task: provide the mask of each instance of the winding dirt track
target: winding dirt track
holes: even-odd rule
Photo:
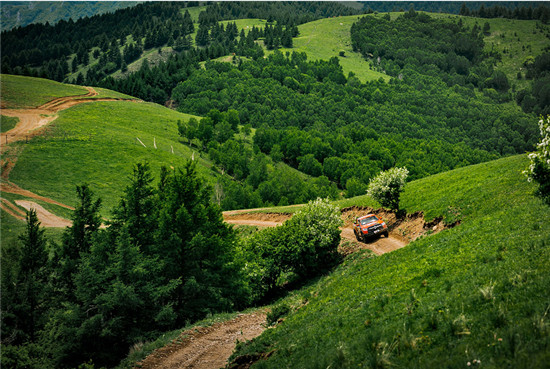
[[[140,101],[133,99],[109,98],[93,98],[99,94],[91,87],[85,87],[88,93],[81,95],[59,97],[35,108],[9,109],[2,107],[1,114],[5,116],[15,117],[20,120],[13,129],[0,134],[0,151],[2,155],[1,164],[2,171],[1,175],[0,192],[16,194],[64,207],[73,210],[74,208],[54,200],[23,189],[9,181],[9,175],[16,163],[20,149],[7,153],[11,143],[26,140],[42,133],[44,127],[56,119],[58,112],[82,103],[106,101]],[[26,209],[36,208],[38,218],[44,227],[64,227],[71,224],[69,220],[56,216],[36,203],[28,201],[15,202]],[[5,199],[1,199],[0,208],[7,213],[19,219],[24,219],[24,212],[21,216],[21,209]]]

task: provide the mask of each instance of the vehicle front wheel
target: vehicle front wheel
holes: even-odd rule
[[[387,231],[386,230],[384,234],[386,238],[389,238],[389,232]]]

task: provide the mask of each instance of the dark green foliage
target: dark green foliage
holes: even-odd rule
[[[197,175],[194,163],[190,162],[183,170],[174,171],[162,178],[162,186],[159,190],[160,203],[159,218],[159,234],[157,242],[157,252],[164,263],[162,277],[169,279],[180,279],[181,283],[174,292],[173,299],[177,320],[180,324],[186,320],[199,318],[212,311],[229,310],[244,304],[245,294],[237,265],[232,264],[233,251],[236,241],[235,233],[230,226],[223,222],[218,206],[210,202],[210,190]]]
[[[18,344],[36,342],[38,332],[45,324],[45,313],[48,307],[47,268],[48,257],[46,247],[46,240],[35,210],[31,209],[26,216],[26,231],[19,238],[19,247],[2,247],[2,332],[3,344]]]
[[[206,70],[197,71],[173,90],[172,98],[178,102],[180,110],[204,115],[213,108],[223,111],[234,109],[238,111],[241,123],[255,125],[254,143],[264,153],[270,155],[275,162],[281,160],[298,169],[302,162],[302,168],[315,175],[319,175],[319,169],[313,158],[323,166],[322,174],[344,188],[348,179],[354,177],[365,183],[380,170],[386,170],[395,165],[408,167],[413,179],[460,166],[483,161],[502,155],[528,150],[535,142],[536,129],[526,115],[491,101],[472,100],[473,88],[457,86],[449,89],[441,79],[411,70],[401,81],[397,78],[389,84],[376,81],[364,85],[347,83],[336,58],[326,62],[307,62],[305,54],[295,53],[285,56],[277,52],[265,59],[243,63],[237,68],[226,64],[223,68],[208,64]],[[487,131],[486,126],[495,126],[495,130]]]
[[[238,258],[236,232],[223,221],[219,207],[211,202],[211,190],[197,174],[195,162],[190,162],[181,170],[162,170],[158,186],[153,185],[153,179],[147,163],[137,164],[118,206],[113,210],[113,219],[107,228],[100,228],[101,220],[98,214],[100,201],[85,184],[77,187],[79,203],[74,213],[72,226],[65,230],[62,245],[56,245],[49,261],[45,246],[45,239],[34,212],[29,213],[26,233],[21,236],[21,248],[2,248],[2,309],[3,363],[17,363],[12,367],[75,367],[93,361],[94,365],[111,367],[118,363],[134,343],[146,341],[164,331],[176,328],[212,313],[239,309],[249,304],[250,294],[248,283],[242,272],[242,260]]]
[[[413,70],[419,73],[440,76],[448,85],[453,85],[460,80],[460,75],[467,76],[471,67],[482,59],[483,43],[482,36],[456,24],[446,21],[434,19],[423,13],[409,12],[391,22],[383,18],[369,17],[364,17],[352,26],[351,33],[352,45],[355,50],[359,51],[366,57],[374,59],[379,69],[385,69],[388,74],[397,77],[409,70]],[[387,32],[388,29],[399,30],[395,32]]]

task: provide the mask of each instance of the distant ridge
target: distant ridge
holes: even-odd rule
[[[9,30],[19,26],[24,26],[35,23],[47,23],[54,24],[62,20],[68,21],[70,19],[76,20],[88,16],[88,17],[109,12],[113,12],[120,9],[134,6],[142,1],[78,1],[76,2],[70,1],[6,1],[0,3],[1,15],[1,31]]]

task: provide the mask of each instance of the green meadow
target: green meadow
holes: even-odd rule
[[[66,96],[81,95],[89,93],[84,87],[72,85],[64,84],[40,78],[29,77],[1,74],[0,77],[0,94],[2,101],[2,108],[16,108],[37,107],[55,98]]]
[[[533,196],[534,186],[528,183],[521,172],[529,164],[525,155],[503,159],[439,174],[409,183],[401,201],[408,212],[424,210],[427,218],[446,215],[451,208],[460,222],[458,226],[420,239],[399,250],[377,257],[357,253],[328,275],[281,300],[278,305],[290,307],[290,312],[275,329],[269,329],[250,344],[241,344],[237,355],[256,352],[273,352],[268,360],[258,362],[253,368],[388,367],[435,367],[460,368],[479,364],[491,368],[526,368],[545,367],[550,359],[550,324],[548,314],[550,307],[550,209]]]
[[[75,186],[87,182],[94,192],[103,199],[104,203],[102,215],[108,216],[111,208],[115,205],[127,182],[135,163],[146,161],[150,163],[153,173],[158,176],[160,166],[178,167],[193,156],[193,150],[181,143],[177,128],[177,120],[187,121],[191,116],[173,111],[152,103],[117,101],[113,102],[98,102],[82,104],[60,112],[59,117],[50,126],[45,137],[35,137],[30,143],[25,145],[15,167],[10,175],[10,180],[24,188],[44,196],[52,198],[68,205],[74,206],[76,199]],[[198,172],[213,181],[213,172],[207,169],[211,166],[210,162],[202,158],[195,151],[194,158],[199,161]]]
[[[305,52],[308,56],[308,60],[327,60],[333,57],[338,57],[341,65],[346,76],[352,71],[363,82],[382,78],[387,81],[390,77],[386,75],[370,69],[370,63],[363,58],[360,53],[353,52],[351,44],[350,33],[351,25],[356,22],[359,16],[343,16],[345,17],[326,18],[304,24],[298,27],[300,33],[298,37],[293,39],[293,49],[280,49],[283,53],[287,51]],[[342,50],[344,53],[344,57],[338,56]]]

